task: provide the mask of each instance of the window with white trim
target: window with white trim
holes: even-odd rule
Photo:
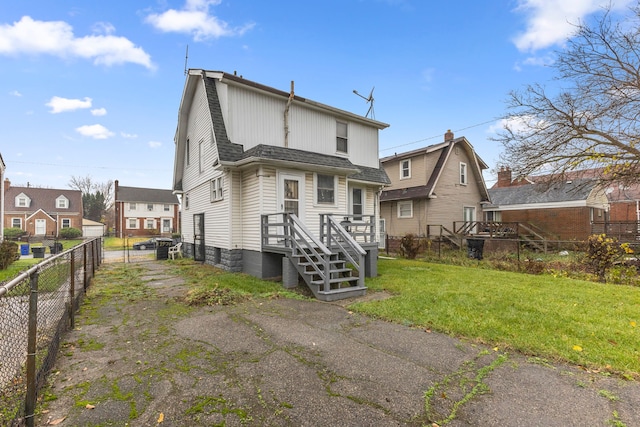
[[[63,218],[61,224],[61,228],[70,228],[71,226],[71,220],[67,218]]]
[[[136,210],[136,203],[129,203],[129,210]]]
[[[130,229],[137,229],[138,227],[138,220],[135,218],[129,218],[127,222],[127,228]]]
[[[22,228],[22,219],[20,218],[12,218],[11,225],[11,227],[16,228]]]
[[[56,208],[63,209],[65,209],[69,207],[68,204],[68,200],[65,196],[61,196],[56,199]]]
[[[210,202],[218,201],[223,199],[223,177],[222,176],[215,178],[210,181]]]
[[[15,202],[16,207],[29,207],[30,203],[30,199],[25,195],[21,194],[16,197]]]
[[[146,229],[155,229],[155,220],[153,219],[147,219],[146,222]]]
[[[405,159],[400,162],[400,179],[407,179],[411,177],[411,159]]]
[[[148,203],[147,206],[147,211],[153,211],[154,209],[154,205],[152,203]]]
[[[463,185],[467,185],[468,181],[467,171],[467,167],[466,163],[460,162],[460,184]]]
[[[348,153],[348,127],[347,123],[338,121],[336,123],[336,151],[342,153]]]
[[[185,210],[188,210],[189,208],[189,193],[186,193],[184,196],[184,200]]]
[[[316,204],[335,204],[335,196],[336,192],[335,183],[335,176],[331,175],[315,174],[316,200]]]
[[[397,214],[398,218],[412,218],[413,216],[413,201],[409,200],[410,201],[402,201],[398,202],[397,207]]]
[[[169,212],[170,210],[170,205],[168,204],[164,204],[163,210],[166,212]]]

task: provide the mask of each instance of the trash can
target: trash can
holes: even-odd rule
[[[29,244],[21,244],[20,247],[20,255],[29,255]]]
[[[170,247],[173,246],[173,240],[170,238],[156,238],[156,260],[168,260],[168,252]]]
[[[62,252],[63,251],[63,247],[62,243],[56,242],[54,242],[54,244],[50,246],[49,246],[51,255],[52,254],[57,254]]]
[[[35,247],[32,247],[31,249],[34,258],[44,258],[45,250],[46,248],[43,246],[39,246]]]
[[[471,258],[481,260],[483,259],[483,253],[484,239],[472,239],[468,238],[467,241],[468,253],[468,257]]]

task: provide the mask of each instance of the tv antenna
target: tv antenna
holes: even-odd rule
[[[366,97],[360,94],[357,90],[353,90],[353,93],[364,99],[366,102],[370,104],[369,108],[366,114],[365,113],[365,117],[368,117],[370,113],[371,114],[371,118],[375,120],[374,103],[373,92],[375,88],[375,85],[371,90],[368,96],[369,97]]]
[[[186,76],[188,72],[187,64],[188,62],[188,45],[186,45],[185,61],[184,70],[184,75]]]

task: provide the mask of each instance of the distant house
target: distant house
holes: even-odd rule
[[[114,203],[115,215],[115,233],[117,237],[159,235],[167,236],[179,232],[179,201],[176,195],[170,190],[120,186],[117,179],[115,185]]]
[[[0,242],[2,242],[4,235],[4,216],[5,206],[4,199],[5,201],[4,190],[4,184],[0,189]],[[0,182],[4,183],[4,175],[6,168],[4,161],[0,153]]]
[[[608,220],[609,203],[605,190],[594,177],[582,177],[573,179],[567,178],[561,181],[551,180],[547,177],[513,180],[510,168],[502,168],[498,174],[498,181],[489,191],[491,204],[485,207],[485,220],[505,223],[512,222],[534,225],[549,238],[557,240],[585,240],[591,233],[592,222]]]
[[[364,275],[376,275],[378,240],[376,225],[379,213],[379,190],[390,181],[378,162],[378,132],[389,125],[295,95],[292,82],[289,93],[222,71],[192,70],[188,72],[180,105],[175,142],[174,191],[182,195],[184,248],[186,255],[230,271],[241,271],[263,278],[281,277],[285,285],[296,284],[301,276],[319,299],[331,300],[364,293]],[[360,273],[352,276],[350,265]]]
[[[9,179],[4,179],[4,204],[5,211],[4,228],[12,227],[21,229],[33,236],[50,236],[57,237],[61,229],[70,227],[82,230],[82,217],[83,213],[82,194],[80,190],[39,188],[29,186],[25,187],[12,187]]]
[[[380,197],[381,215],[388,236],[402,236],[408,233],[424,236],[434,233],[441,225],[453,230],[453,222],[473,222],[481,219],[483,206],[489,198],[482,171],[489,166],[478,156],[473,147],[465,137],[454,138],[454,134],[449,130],[445,135],[443,142],[423,148],[393,155],[381,159],[381,163],[391,181],[391,185],[383,190]]]

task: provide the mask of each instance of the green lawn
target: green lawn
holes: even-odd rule
[[[387,320],[441,332],[495,346],[502,350],[516,350],[529,355],[555,360],[563,360],[590,368],[614,372],[629,377],[640,378],[640,287],[604,284],[547,275],[535,275],[489,270],[476,267],[462,267],[399,259],[395,260],[380,260],[378,264],[378,277],[366,280],[370,291],[389,291],[394,297],[380,301],[356,303],[350,306],[352,310]]]

